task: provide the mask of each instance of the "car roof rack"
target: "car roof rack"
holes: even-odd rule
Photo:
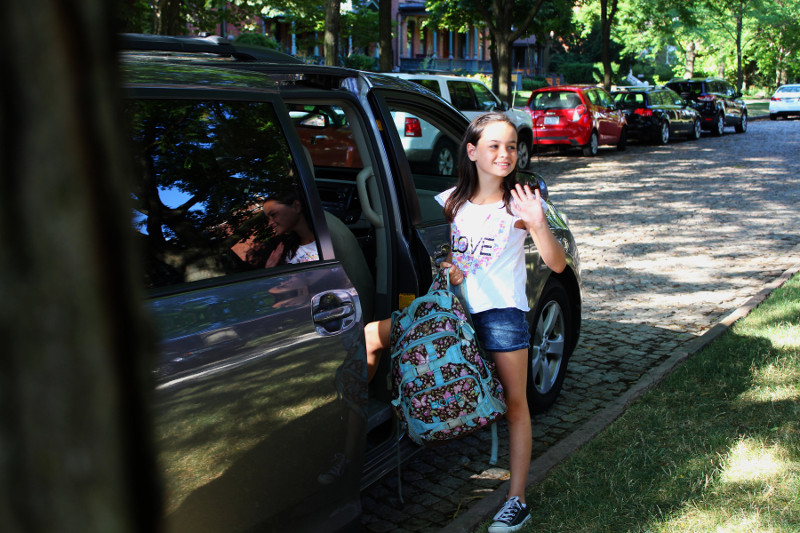
[[[153,51],[195,54],[211,54],[224,57],[230,57],[240,61],[257,61],[273,63],[303,63],[301,60],[282,52],[264,47],[234,43],[219,36],[170,36],[146,34],[123,33],[119,35],[119,45],[121,50],[134,51]]]

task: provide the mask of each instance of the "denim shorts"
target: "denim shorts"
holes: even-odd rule
[[[501,309],[492,309],[482,312],[472,314],[472,320],[478,337],[484,349],[489,352],[510,352],[530,347],[530,335],[525,311],[515,308],[503,308]]]

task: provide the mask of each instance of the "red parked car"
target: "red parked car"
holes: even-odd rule
[[[581,148],[585,156],[595,156],[600,145],[616,145],[618,150],[623,150],[627,143],[627,123],[623,112],[618,108],[610,94],[603,89],[595,86],[570,85],[542,88],[533,91],[525,108],[531,115],[534,127],[534,144],[547,145],[563,145]]]

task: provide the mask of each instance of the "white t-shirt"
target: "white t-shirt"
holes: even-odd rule
[[[476,313],[488,310],[513,307],[525,311],[529,310],[526,292],[526,274],[524,248],[527,230],[513,227],[519,218],[508,213],[502,201],[487,205],[478,205],[467,201],[458,211],[451,226],[451,246],[453,263],[464,273],[467,300],[470,312]],[[451,188],[435,196],[436,200],[443,206],[455,188]]]
[[[315,241],[310,243],[299,246],[294,256],[295,257],[287,258],[287,263],[291,264],[295,264],[319,260],[319,254]]]

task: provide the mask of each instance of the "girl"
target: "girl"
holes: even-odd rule
[[[543,208],[539,190],[515,183],[517,159],[517,134],[513,124],[503,113],[488,113],[475,118],[468,128],[458,152],[459,177],[457,186],[435,197],[444,207],[445,216],[451,223],[451,255],[442,266],[448,269],[452,285],[464,283],[467,302],[478,337],[486,351],[493,357],[505,394],[509,432],[510,484],[507,500],[494,517],[489,533],[516,531],[530,518],[525,502],[525,486],[531,458],[532,444],[531,418],[527,402],[526,389],[529,335],[525,314],[529,309],[526,296],[525,237],[530,234],[544,263],[557,273],[567,267],[564,250],[551,232]],[[369,324],[365,327],[370,378],[382,349],[388,347],[390,323],[386,320]]]

